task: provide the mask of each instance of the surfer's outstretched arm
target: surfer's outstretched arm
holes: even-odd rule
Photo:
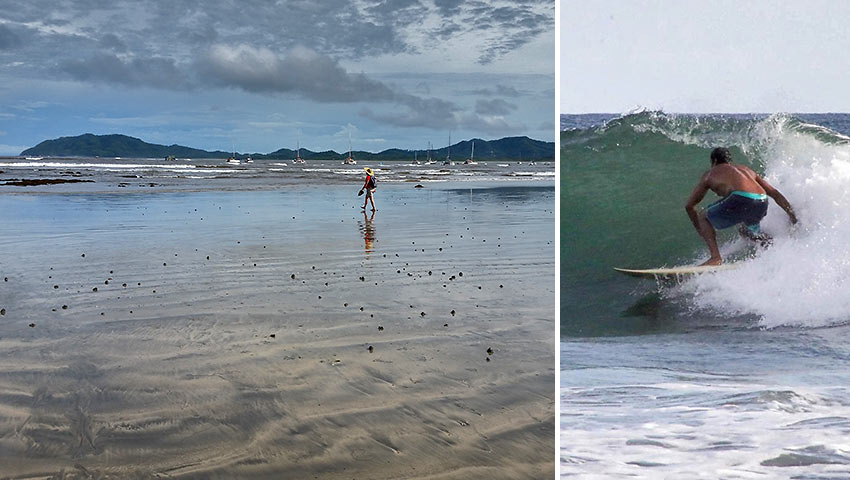
[[[756,180],[765,191],[765,193],[773,199],[788,215],[792,224],[796,224],[798,220],[794,211],[790,203],[779,190],[776,189],[760,176],[756,176]]]

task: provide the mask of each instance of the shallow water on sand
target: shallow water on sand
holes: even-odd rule
[[[414,478],[435,475],[445,478],[537,478],[554,476],[554,187],[494,184],[461,189],[446,185],[422,189],[384,185],[375,197],[380,211],[362,213],[350,187],[293,187],[282,190],[80,194],[21,194],[0,196],[0,223],[8,233],[0,239],[0,458],[3,476],[127,476],[228,477]]]

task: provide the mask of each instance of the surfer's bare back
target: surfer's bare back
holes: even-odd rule
[[[703,174],[690,196],[685,209],[696,230],[706,243],[711,256],[703,265],[720,265],[722,261],[716,238],[716,230],[728,228],[735,225],[740,225],[739,232],[746,238],[764,243],[770,241],[770,237],[760,231],[760,222],[767,213],[768,202],[767,197],[772,198],[788,215],[793,225],[797,223],[796,215],[787,199],[764,179],[751,169],[745,166],[732,164],[730,151],[723,147],[714,149],[711,153],[711,168]],[[722,198],[700,212],[696,211],[696,206],[710,189]]]

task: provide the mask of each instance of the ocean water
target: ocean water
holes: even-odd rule
[[[67,158],[15,157],[0,159],[0,186],[13,193],[19,191],[30,192],[34,190],[52,192],[61,191],[88,192],[109,191],[119,188],[123,191],[178,190],[230,190],[275,189],[282,186],[311,184],[324,185],[355,184],[365,178],[363,167],[373,167],[379,182],[401,183],[452,182],[535,181],[553,182],[555,175],[554,162],[504,161],[479,161],[475,164],[463,164],[463,159],[446,164],[442,160],[433,164],[405,162],[362,162],[357,165],[345,165],[337,161],[308,161],[298,164],[283,160],[262,160],[232,165],[221,159],[194,159],[180,158],[173,160],[142,158]],[[9,183],[21,180],[48,181],[59,180],[67,183],[22,187]]]
[[[562,478],[850,478],[850,370],[850,331],[850,209],[850,114],[678,115],[659,112],[640,112],[624,115],[562,116],[561,155],[561,374],[560,465]],[[709,151],[716,146],[730,146],[735,161],[756,169],[791,201],[801,222],[793,229],[783,211],[772,202],[762,228],[775,238],[770,249],[755,248],[728,231],[719,235],[723,257],[739,264],[739,268],[676,282],[661,283],[619,275],[611,267],[643,268],[698,263],[709,256],[683,209],[696,180],[709,166]],[[717,200],[710,192],[702,205]]]

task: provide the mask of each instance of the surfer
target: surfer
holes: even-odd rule
[[[711,151],[711,168],[705,172],[691,194],[685,209],[696,230],[708,246],[711,257],[701,265],[720,265],[722,261],[716,238],[716,230],[738,225],[741,236],[768,245],[772,238],[760,231],[760,222],[766,214],[768,205],[767,197],[772,198],[788,215],[792,224],[797,224],[797,218],[791,205],[781,193],[750,168],[730,163],[731,155],[728,149],[720,147]],[[723,198],[699,212],[695,207],[704,197],[709,189]]]
[[[368,167],[363,168],[367,174],[365,182],[358,195],[362,195],[365,191],[366,195],[362,209],[365,211],[367,205],[370,201],[372,205],[372,212],[376,211],[373,197],[376,187],[376,182],[374,178],[374,173],[372,169]]]

